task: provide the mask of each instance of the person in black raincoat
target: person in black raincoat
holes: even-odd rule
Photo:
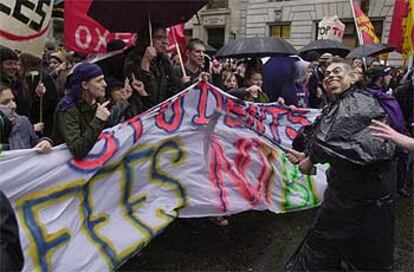
[[[352,71],[349,65],[340,61],[335,61],[326,69],[324,81],[325,88],[333,95],[334,100],[324,108],[320,116],[306,135],[306,148],[304,153],[288,149],[288,157],[291,162],[299,164],[299,168],[302,173],[309,173],[316,163],[329,163],[330,167],[327,173],[328,186],[324,194],[324,199],[313,226],[296,252],[286,264],[285,271],[337,271],[346,270],[357,271],[364,270],[384,271],[391,270],[393,265],[394,225],[394,203],[396,187],[395,180],[396,175],[394,157],[395,145],[388,141],[371,135],[369,125],[373,119],[390,124],[391,119],[375,97],[369,92],[352,86]]]

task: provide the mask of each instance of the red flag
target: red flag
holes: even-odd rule
[[[360,39],[360,44],[367,44],[380,43],[380,41],[376,35],[374,26],[372,24],[368,16],[364,14],[364,13],[361,9],[357,1],[353,0],[351,0],[351,5],[353,9],[353,13],[355,22],[358,29],[357,30],[360,34],[359,40]]]
[[[184,24],[179,24],[174,26],[173,26],[168,29],[168,35],[169,49],[173,50],[173,47],[176,41],[179,44],[180,48],[186,46],[187,40],[184,30]]]
[[[172,52],[176,50],[175,43],[177,43],[179,47],[182,54],[183,55],[184,55],[187,42],[187,39],[185,35],[184,28],[184,24],[179,24],[174,26],[173,26],[168,29],[168,40],[169,44],[168,51]]]
[[[409,54],[414,51],[414,37],[413,32],[414,16],[413,12],[414,4],[414,0],[396,0],[390,29],[388,43],[396,47],[396,51],[397,51],[403,54],[404,58],[408,58]]]
[[[86,15],[92,0],[84,0],[80,1],[76,0],[66,0],[64,4],[64,42],[65,48],[78,52],[87,53],[106,53],[106,46],[109,41],[113,39],[122,39],[129,45],[133,44],[135,34],[131,33],[111,33],[92,18]]]
[[[87,53],[105,53],[107,43],[113,39],[121,39],[125,41],[128,46],[133,44],[135,36],[135,33],[111,33],[92,18],[87,15],[88,10],[93,0],[66,0],[64,10],[64,40],[65,48],[78,52]],[[184,52],[187,41],[184,32],[184,24],[179,24],[168,29],[169,48],[175,48],[175,39],[179,45],[182,52]]]

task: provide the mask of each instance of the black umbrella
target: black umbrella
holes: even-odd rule
[[[94,58],[88,61],[97,65],[103,70],[105,77],[113,77],[123,82],[126,76],[124,73],[124,66],[125,60],[127,56],[135,47],[126,47],[126,48],[108,53],[98,55]]]
[[[217,58],[259,58],[271,56],[284,56],[293,55],[298,53],[293,46],[282,38],[260,37],[254,37],[252,38],[247,38],[232,40],[225,45],[219,50],[215,56]]]
[[[136,32],[142,25],[148,25],[148,21],[150,17],[151,22],[162,25],[166,27],[186,22],[201,8],[207,3],[207,0],[93,0],[88,12],[88,15],[101,24],[111,32]]]
[[[378,55],[391,52],[395,50],[395,47],[384,44],[369,44],[365,45],[362,45],[352,50],[347,56],[347,58],[354,59],[354,58],[358,58],[369,57]]]
[[[351,50],[343,45],[343,44],[339,42],[334,40],[325,39],[323,40],[315,40],[306,45],[301,49],[299,51],[302,56],[311,51],[315,51],[322,55],[322,54],[326,53],[330,53],[333,55],[337,55],[343,57],[345,57]]]

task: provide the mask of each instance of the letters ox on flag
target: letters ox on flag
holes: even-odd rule
[[[135,33],[111,33],[92,18],[87,15],[90,5],[92,4],[92,0],[65,0],[64,7],[64,29],[65,27],[64,40],[65,48],[76,52],[91,53],[106,53],[106,49],[108,42],[114,39],[121,39],[128,45],[132,45],[135,38]],[[108,16],[111,16],[111,12],[117,12],[115,11],[108,11]]]
[[[275,213],[285,213],[319,206],[326,184],[323,166],[317,170],[317,176],[303,176],[296,167],[290,164],[281,147],[290,145],[300,127],[310,123],[320,112],[316,110],[293,110],[274,104],[255,104],[238,100],[210,85],[199,85],[194,85],[147,112],[103,132],[90,154],[82,161],[73,160],[65,145],[57,147],[50,154],[39,155],[33,150],[10,151],[3,153],[0,159],[0,168],[4,169],[0,178],[0,187],[11,200],[17,215],[25,261],[24,271],[103,271],[114,270],[145,247],[153,237],[160,233],[177,217],[199,217],[229,215],[248,210],[269,210]]]
[[[28,0],[24,1],[20,0],[1,0],[0,5],[0,44],[8,47],[32,54],[39,57],[42,55],[45,41],[48,32],[51,25],[51,17],[53,5],[53,0]]]

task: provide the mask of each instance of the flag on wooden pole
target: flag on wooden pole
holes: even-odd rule
[[[369,18],[362,10],[359,5],[357,1],[353,0],[350,0],[354,19],[356,28],[357,29],[359,41],[361,45],[364,44],[371,44],[380,43],[380,39],[376,36],[375,29],[371,22]]]

